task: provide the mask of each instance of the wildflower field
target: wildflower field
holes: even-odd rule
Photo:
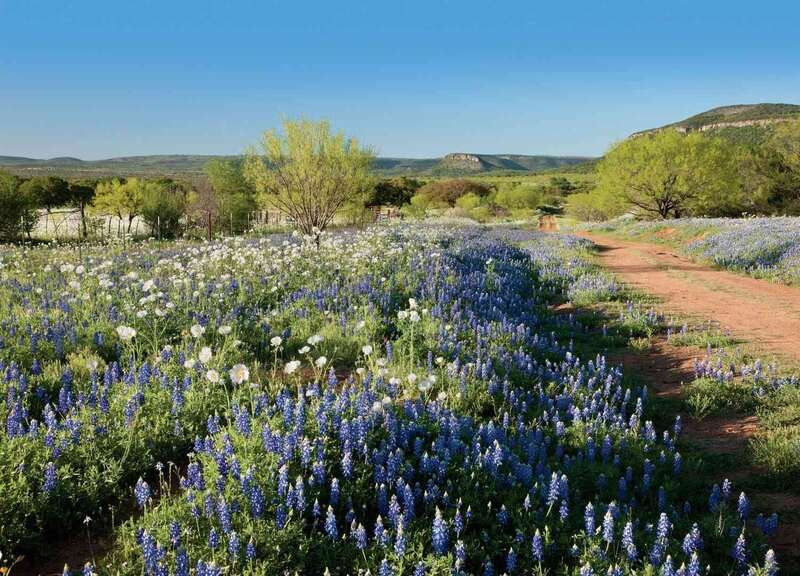
[[[777,574],[777,561],[766,541],[779,528],[777,516],[752,512],[749,498],[725,479],[708,486],[698,472],[703,463],[681,456],[681,421],[654,412],[646,390],[600,356],[586,357],[572,341],[585,340],[590,328],[552,311],[552,304],[616,299],[620,291],[613,278],[595,269],[588,258],[589,241],[520,230],[416,225],[326,234],[319,245],[287,236],[205,242],[144,243],[90,247],[0,247],[0,363],[3,427],[0,436],[0,549],[6,566],[19,554],[36,558],[52,541],[86,529],[112,539],[112,548],[74,573],[135,575],[362,574],[407,576],[476,574],[628,575]],[[728,378],[712,363],[697,368],[707,378]],[[590,338],[611,338],[604,330]]]
[[[622,218],[599,224],[587,225],[589,229],[604,232],[611,232],[627,237],[667,243],[676,245],[689,255],[724,268],[749,274],[753,276],[790,284],[800,283],[800,217],[760,217],[756,218],[690,218],[645,222]]]

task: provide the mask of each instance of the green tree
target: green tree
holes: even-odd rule
[[[690,214],[711,215],[734,213],[742,208],[742,188],[737,162],[739,155],[735,146],[719,138],[709,138],[699,133],[684,135],[674,130],[663,130],[654,134],[630,138],[613,147],[598,166],[598,191],[612,199],[617,199],[640,215],[662,219]]]
[[[157,181],[147,181],[143,183],[140,210],[142,218],[148,226],[152,234],[160,238],[173,238],[179,235],[181,228],[181,221],[186,212],[188,191],[178,183],[168,179],[162,179]]]
[[[417,194],[428,198],[432,206],[437,206],[446,205],[451,207],[455,205],[457,199],[468,194],[474,194],[480,197],[488,196],[492,190],[490,186],[473,180],[465,179],[453,179],[449,180],[445,180],[429,182],[419,189]]]
[[[22,180],[16,176],[0,169],[0,239],[13,240],[17,238],[24,232],[29,234],[36,220],[36,200],[29,191],[22,189]]]
[[[88,236],[88,232],[86,216],[86,209],[93,201],[95,194],[95,189],[97,185],[97,181],[85,180],[77,180],[69,183],[69,195],[70,203],[78,208],[80,216],[81,235],[84,239]]]
[[[747,180],[751,195],[760,202],[758,208],[764,212],[784,214],[800,214],[800,120],[778,124],[769,140],[762,146],[754,149],[749,159],[750,174]]]
[[[70,201],[70,197],[69,184],[64,180],[60,178],[52,176],[45,177],[34,177],[23,182],[21,186],[24,192],[31,195],[35,199],[38,206],[45,209],[49,212],[54,208],[67,205]]]
[[[360,146],[356,139],[348,138],[341,132],[333,133],[328,122],[296,121],[286,120],[283,124],[283,132],[267,131],[263,136],[261,156],[252,149],[248,154],[245,166],[245,176],[257,189],[266,205],[273,206],[295,222],[304,234],[316,236],[329,225],[345,204],[355,202],[363,203],[373,184],[370,169],[374,156],[372,150]]]
[[[141,213],[145,184],[143,180],[136,178],[132,178],[125,180],[115,179],[98,183],[94,202],[94,208],[101,213],[115,215],[122,221],[127,221],[126,232],[130,234],[133,221]]]
[[[523,209],[534,209],[543,203],[544,197],[542,188],[532,183],[508,183],[499,186],[494,198],[494,202],[499,206],[508,210]]]
[[[424,185],[418,180],[404,176],[399,178],[384,179],[377,182],[366,202],[366,206],[387,206],[387,205],[400,207],[409,203],[413,195]]]
[[[230,160],[214,159],[204,164],[204,171],[211,188],[211,196],[198,195],[194,198],[202,203],[201,210],[209,220],[216,220],[221,230],[228,230],[232,233],[242,233],[248,226],[248,214],[257,208],[255,187],[245,178],[243,162],[239,160]]]

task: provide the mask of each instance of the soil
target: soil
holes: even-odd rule
[[[742,340],[750,342],[758,349],[795,362],[800,360],[800,290],[719,270],[698,264],[659,245],[626,241],[582,233],[598,246],[600,263],[627,284],[662,300],[662,307],[673,313],[715,321]],[[698,348],[673,346],[663,337],[656,337],[645,353],[628,350],[610,356],[610,361],[617,362],[649,384],[657,397],[680,398],[682,384],[694,379],[693,363],[705,357],[706,351]],[[682,414],[684,425],[682,435],[706,452],[741,457],[736,468],[727,471],[726,476],[735,482],[744,478],[762,475],[764,471],[747,464],[747,443],[758,431],[757,417],[750,415],[731,414],[698,420]],[[778,532],[771,542],[786,573],[800,568],[800,496],[788,491],[749,493],[757,509],[767,512],[777,511],[781,519]]]
[[[684,315],[716,320],[722,327],[730,330],[733,335],[751,343],[757,348],[795,362],[800,361],[800,289],[744,276],[696,263],[662,245],[625,241],[598,235],[580,234],[598,245],[600,263],[631,286],[661,299],[666,310]]]

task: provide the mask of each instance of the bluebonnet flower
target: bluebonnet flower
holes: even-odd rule
[[[218,533],[216,529],[212,527],[209,532],[208,541],[208,546],[213,550],[219,547],[220,542]]]
[[[57,475],[55,465],[53,462],[48,462],[45,467],[44,472],[44,479],[42,489],[44,493],[49,493],[53,491],[56,487],[57,483]]]
[[[436,508],[435,517],[433,522],[432,537],[432,543],[434,552],[439,555],[443,555],[446,554],[449,544],[449,539],[447,523],[443,520],[440,509]]]
[[[337,527],[336,518],[332,507],[328,506],[326,517],[325,526],[325,531],[330,540],[336,540],[338,536],[338,531]]]
[[[531,544],[531,550],[533,558],[538,562],[542,561],[544,555],[544,551],[543,542],[539,529],[537,528],[532,539]]]
[[[695,552],[702,550],[703,546],[703,541],[700,532],[698,524],[694,523],[690,531],[684,538],[682,546],[684,553],[688,556]]]
[[[590,537],[594,535],[595,531],[595,515],[593,506],[590,501],[586,506],[584,514],[584,524],[586,532]]]
[[[778,566],[775,555],[774,551],[770,549],[766,552],[764,564],[764,569],[767,576],[776,576],[778,573]]]
[[[236,558],[239,554],[241,547],[241,541],[239,536],[235,531],[231,531],[228,537],[228,551],[231,557]]]
[[[594,576],[594,572],[592,567],[590,564],[586,563],[580,569],[580,576]]]
[[[406,549],[406,541],[404,533],[403,523],[403,519],[404,518],[400,517],[397,527],[396,531],[396,535],[394,548],[395,554],[399,557],[403,557],[405,553]]]
[[[379,569],[378,576],[392,576],[393,572],[387,560],[384,558],[381,562]]]
[[[741,492],[739,497],[737,509],[738,514],[740,519],[744,520],[748,517],[750,509],[750,502],[744,492]]]
[[[604,541],[610,544],[614,542],[614,519],[611,510],[609,509],[604,516],[603,522],[602,535]]]
[[[625,550],[627,556],[630,561],[636,560],[638,553],[633,538],[633,528],[632,524],[629,520],[623,530],[622,541],[622,545]]]
[[[246,545],[246,549],[245,554],[248,561],[252,561],[256,558],[257,551],[254,539],[251,537]]]
[[[149,499],[151,495],[151,491],[149,485],[140,477],[137,481],[134,490],[134,494],[138,504],[140,508],[144,508]]]
[[[517,558],[516,554],[512,548],[510,548],[507,554],[506,559],[506,570],[509,574],[513,573],[516,567],[517,562]]]
[[[741,568],[745,566],[747,562],[747,556],[746,543],[744,533],[744,531],[742,531],[736,541],[731,551],[731,555],[734,559],[739,567]]]

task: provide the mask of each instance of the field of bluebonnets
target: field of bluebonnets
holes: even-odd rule
[[[774,575],[778,566],[765,537],[778,529],[777,517],[752,514],[748,497],[722,478],[714,486],[701,485],[696,462],[681,457],[681,421],[657,430],[646,392],[599,356],[584,359],[570,340],[587,328],[549,312],[549,303],[614,299],[619,291],[612,279],[594,271],[586,255],[588,242],[571,237],[472,227],[397,226],[326,235],[319,246],[293,237],[99,246],[78,252],[74,247],[2,247],[0,254],[0,362],[3,426],[0,438],[0,550],[6,563],[17,554],[35,556],[44,544],[81,529],[113,534],[114,549],[91,565],[71,567],[79,573],[148,575],[311,574],[443,575],[447,574],[660,575],[741,574]]]
[[[800,217],[754,217],[750,218],[688,218],[665,221],[640,221],[624,218],[590,226],[592,229],[620,233],[626,236],[677,243],[690,255],[724,268],[789,284],[800,284]]]

